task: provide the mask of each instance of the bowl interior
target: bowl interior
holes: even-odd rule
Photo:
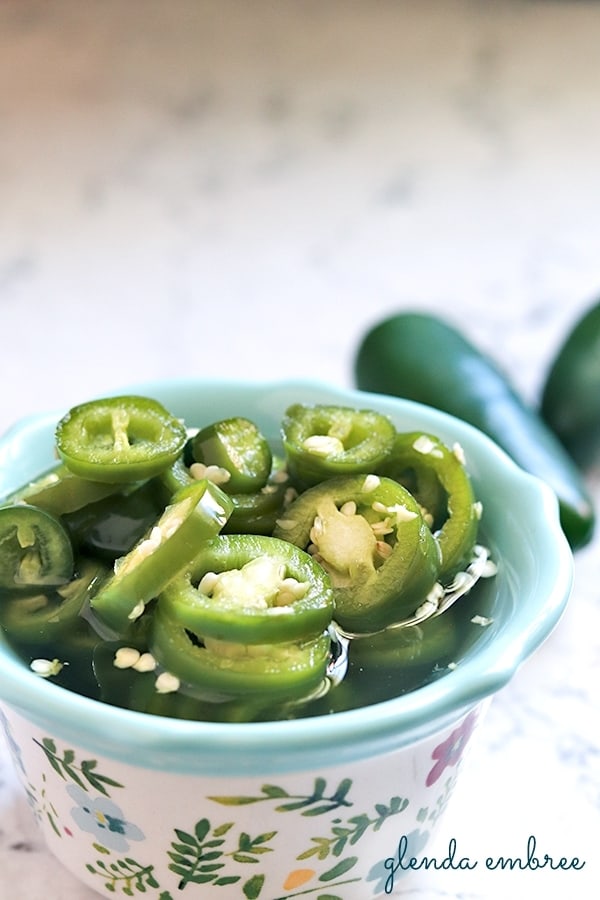
[[[31,674],[4,642],[0,643],[0,697],[45,727],[52,727],[65,736],[113,756],[143,747],[149,766],[208,770],[229,760],[239,767],[239,743],[244,747],[246,770],[262,770],[265,742],[271,749],[270,768],[290,769],[313,758],[322,764],[324,754],[357,758],[391,749],[424,737],[503,686],[556,625],[567,601],[572,580],[572,556],[559,525],[557,501],[548,487],[518,468],[488,438],[466,424],[430,408],[398,399],[331,387],[313,382],[263,383],[210,382],[185,380],[131,385],[118,393],[134,392],[157,398],[192,427],[237,414],[252,418],[271,439],[278,439],[280,419],[291,402],[334,403],[379,410],[390,416],[400,430],[427,429],[452,445],[457,440],[465,450],[468,466],[484,510],[481,536],[498,566],[498,575],[477,585],[477,606],[469,611],[482,615],[488,624],[470,631],[452,668],[429,684],[396,698],[351,711],[291,721],[234,725],[186,722],[159,718],[110,707],[66,691]],[[21,421],[0,441],[0,493],[2,497],[52,464],[55,425],[63,410]]]

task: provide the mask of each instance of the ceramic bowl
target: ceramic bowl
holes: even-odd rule
[[[485,436],[454,418],[409,402],[306,382],[250,383],[186,381],[137,385],[135,391],[160,399],[170,410],[195,425],[240,413],[254,419],[267,434],[276,436],[283,411],[291,402],[336,403],[381,410],[403,430],[423,429],[462,445],[483,509],[482,536],[499,568],[496,576],[477,586],[478,616],[460,622],[466,638],[458,658],[428,683],[400,696],[350,711],[286,721],[232,724],[195,723],[131,712],[76,695],[35,675],[0,642],[0,695],[3,725],[16,769],[50,849],[80,880],[106,897],[142,895],[159,900],[185,896],[278,900],[300,897],[310,900],[362,900],[394,894],[392,862],[401,843],[408,857],[423,852],[449,799],[464,762],[464,752],[491,696],[503,687],[555,626],[567,601],[572,579],[572,556],[560,530],[555,497],[545,485],[519,469]],[[0,446],[0,494],[4,495],[45,469],[52,461],[53,431],[60,412],[26,419],[5,435]]]

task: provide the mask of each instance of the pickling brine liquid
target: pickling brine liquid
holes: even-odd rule
[[[473,645],[493,639],[494,579],[481,581],[446,612],[419,625],[389,630],[376,635],[333,642],[332,652],[337,658],[330,677],[308,698],[276,700],[256,695],[235,698],[187,691],[184,684],[175,692],[160,693],[156,688],[158,669],[146,671],[115,666],[115,653],[125,643],[101,639],[84,617],[78,620],[77,626],[52,643],[20,641],[5,633],[4,638],[25,665],[30,667],[34,661],[58,661],[50,680],[58,686],[108,704],[150,714],[179,718],[218,722],[266,721],[330,714],[378,703],[417,689],[435,680],[448,676],[468,655]]]

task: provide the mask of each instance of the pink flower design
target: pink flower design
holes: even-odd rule
[[[471,712],[457,728],[452,731],[448,738],[437,746],[432,753],[432,758],[437,761],[426,778],[426,786],[431,786],[440,778],[446,768],[457,764],[461,758],[466,745],[474,729],[477,717],[475,712]]]

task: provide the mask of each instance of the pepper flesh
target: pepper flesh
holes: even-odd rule
[[[168,584],[159,597],[159,605],[166,606],[177,620],[198,635],[247,644],[289,642],[318,636],[330,625],[333,614],[333,593],[326,573],[310,556],[289,542],[266,536],[244,535],[220,535],[204,543],[191,565]]]
[[[183,450],[187,437],[183,423],[172,415],[158,402],[149,398],[130,395],[91,401],[72,408],[58,423],[55,434],[57,451],[65,464],[73,473],[92,480],[116,483],[129,482],[151,477],[171,465]]]
[[[154,614],[150,650],[163,668],[183,682],[184,689],[230,695],[270,695],[274,697],[293,697],[306,695],[320,687],[325,677],[330,651],[330,638],[326,632],[309,641],[260,645],[247,645],[225,641],[193,639],[188,629],[160,602]]]
[[[114,573],[98,589],[91,599],[91,608],[102,624],[118,635],[126,633],[131,623],[143,613],[145,605],[162,591],[169,581],[195,557],[201,543],[219,532],[231,511],[231,501],[218,487],[205,480],[179,490],[147,536],[125,556],[115,562]]]
[[[6,497],[4,502],[8,504],[25,503],[41,508],[57,516],[68,514],[79,510],[90,504],[112,495],[121,489],[121,485],[103,482],[97,482],[74,474],[64,464],[60,463]]]
[[[22,589],[47,585],[61,585],[69,581],[73,575],[74,561],[72,547],[68,534],[58,518],[40,508],[26,504],[8,504],[0,507],[0,588]]]
[[[325,479],[337,476],[372,472],[387,456],[392,448],[396,432],[393,424],[386,416],[371,410],[360,410],[342,406],[320,404],[312,405],[294,404],[287,409],[281,427],[285,455],[292,482],[302,488],[312,486]]]
[[[88,600],[93,582],[105,573],[105,567],[96,560],[82,558],[77,561],[74,579],[63,585],[37,594],[14,592],[6,596],[0,606],[0,620],[4,628],[13,636],[32,644],[43,643],[47,641],[60,639],[67,631],[76,628],[85,604]]]
[[[244,417],[234,417],[213,423],[200,430],[191,440],[192,450],[195,461],[207,465],[215,465],[225,470],[229,476],[222,488],[228,493],[245,494],[255,492],[265,485],[271,471],[272,455],[268,442],[254,423]]]
[[[413,493],[417,500],[431,515],[435,537],[440,549],[441,561],[438,580],[450,579],[470,560],[477,537],[480,513],[471,482],[461,456],[461,448],[450,449],[434,435],[422,432],[399,433],[389,459],[381,468],[381,472],[400,481],[408,469],[416,481]],[[436,485],[432,488],[430,476],[435,478]],[[430,503],[431,492],[435,493],[435,501]]]
[[[303,548],[312,547],[315,557],[330,575],[334,591],[335,620],[347,634],[360,634],[379,631],[411,615],[437,583],[440,561],[438,547],[416,501],[404,487],[391,479],[370,474],[330,479],[303,492],[289,507],[273,533]]]

